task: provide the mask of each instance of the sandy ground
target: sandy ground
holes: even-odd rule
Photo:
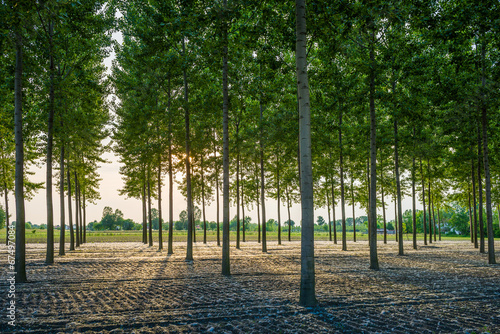
[[[76,251],[56,259],[56,265],[44,265],[45,253],[44,245],[29,245],[27,255],[27,271],[29,283],[16,285],[17,322],[15,329],[7,325],[7,251],[5,245],[0,247],[0,304],[2,308],[0,330],[5,333],[319,333],[483,333],[500,333],[500,265],[487,265],[487,255],[479,253],[468,241],[441,241],[414,251],[409,243],[405,246],[406,256],[397,256],[397,243],[379,244],[380,271],[369,270],[367,242],[348,243],[348,252],[341,251],[341,246],[323,241],[316,243],[316,289],[319,306],[314,308],[298,307],[300,256],[300,242],[286,242],[281,246],[269,242],[267,255],[261,252],[260,244],[253,242],[243,243],[241,251],[231,247],[231,277],[221,277],[221,248],[214,243],[196,243],[194,250],[194,264],[185,263],[185,244],[175,243],[173,256],[138,243],[106,243],[86,244]],[[496,259],[500,263],[500,251]],[[498,241],[495,249],[500,250]]]

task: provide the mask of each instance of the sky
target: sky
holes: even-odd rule
[[[101,219],[104,207],[109,206],[114,210],[118,209],[122,211],[126,219],[130,218],[138,223],[142,221],[142,205],[139,199],[128,199],[124,196],[119,196],[119,191],[123,186],[123,181],[119,172],[120,164],[116,155],[112,152],[106,152],[103,157],[110,163],[100,163],[98,171],[102,179],[99,190],[101,197],[95,204],[89,204],[87,208],[87,223]],[[41,188],[31,201],[25,203],[26,211],[26,221],[39,225],[46,223],[46,190]],[[174,220],[178,219],[179,213],[187,208],[187,203],[174,183]],[[266,219],[277,219],[277,200],[269,199],[265,201],[266,209]],[[35,182],[45,182],[45,176],[46,168],[44,164],[40,164],[40,168],[34,166],[30,169],[34,174],[31,180]],[[54,225],[58,227],[60,220],[59,195],[54,187],[53,193]],[[206,216],[208,221],[216,221],[216,203],[215,198],[210,205],[206,207]],[[291,219],[300,225],[301,211],[299,203],[291,207]],[[166,184],[162,189],[163,197],[162,210],[168,213],[168,188]],[[386,212],[389,221],[394,219],[394,203],[390,203],[390,198],[386,198],[387,207]],[[326,208],[315,209],[315,222],[320,215],[327,221],[328,213]],[[246,215],[250,217],[252,222],[257,223],[257,211],[254,204],[253,210],[245,210]],[[112,62],[116,55],[112,52],[104,61],[109,73]],[[412,207],[411,198],[404,198],[403,203],[403,212]],[[9,199],[9,207],[11,212],[15,212],[14,196],[11,192]],[[287,213],[286,206],[282,205],[281,210],[281,222],[287,221]],[[114,32],[112,37],[122,44],[122,36],[120,32]],[[356,217],[366,215],[365,211],[356,206]],[[352,217],[352,207],[346,205],[346,218]],[[336,219],[340,219],[340,205],[336,204]],[[234,217],[236,213],[236,207],[230,207],[230,218]],[[220,221],[222,221],[222,196],[220,202]],[[157,209],[157,201],[153,201],[153,207]],[[167,184],[167,175],[164,175],[164,183]],[[15,220],[15,214],[11,215],[11,220]],[[182,175],[176,177],[181,180]],[[377,208],[380,214],[381,208]],[[109,142],[109,138],[104,141]]]

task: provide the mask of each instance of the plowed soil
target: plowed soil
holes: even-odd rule
[[[441,241],[414,251],[408,241],[405,247],[406,256],[397,256],[397,243],[379,244],[380,271],[370,270],[367,242],[348,243],[348,251],[341,251],[341,246],[329,242],[316,242],[316,290],[319,306],[312,309],[298,306],[300,275],[300,242],[285,242],[280,247],[274,242],[268,244],[268,253],[263,254],[257,242],[242,243],[241,251],[231,247],[231,277],[221,277],[221,248],[214,243],[196,243],[194,249],[194,263],[184,262],[186,250],[184,243],[175,243],[173,256],[139,243],[89,243],[57,259],[55,265],[44,265],[45,245],[27,245],[27,274],[30,282],[16,285],[17,322],[15,329],[7,324],[7,249],[2,245],[0,275],[1,331],[5,333],[320,333],[483,333],[500,333],[500,265],[487,265],[487,255],[481,254],[468,241]],[[498,241],[495,249],[500,250]]]

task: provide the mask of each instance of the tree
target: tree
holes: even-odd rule
[[[300,305],[305,306],[313,306],[317,304],[315,293],[314,249],[314,215],[311,148],[311,141],[309,93],[306,52],[306,4],[305,0],[296,0],[296,64],[300,119],[299,127],[300,129],[300,162],[302,221],[301,252],[301,266]]]

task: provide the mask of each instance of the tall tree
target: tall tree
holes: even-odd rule
[[[305,0],[296,0],[296,65],[300,120],[299,124],[300,132],[300,172],[302,217],[301,230],[302,228],[301,243],[301,264],[300,305],[305,306],[313,306],[317,304],[315,289],[314,242],[314,215],[313,192],[312,166],[311,153],[311,120],[309,88],[307,69],[307,52],[306,48],[307,44],[306,21],[306,4]]]

